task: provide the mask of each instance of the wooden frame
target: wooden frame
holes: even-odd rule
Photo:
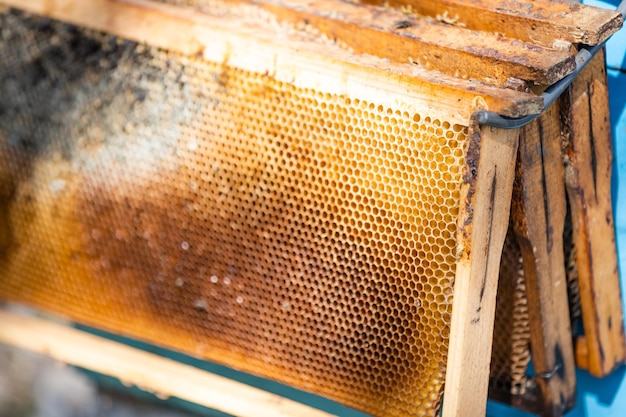
[[[469,154],[478,152],[476,160],[469,161],[470,170],[477,173],[477,178],[464,184],[461,197],[462,207],[458,222],[459,226],[458,234],[460,257],[457,263],[457,276],[454,291],[454,303],[444,396],[443,417],[485,416],[490,357],[486,352],[491,352],[497,288],[501,254],[508,227],[514,171],[519,134],[518,129],[504,130],[486,126],[471,133],[472,137]],[[472,178],[471,171],[466,177]]]
[[[402,91],[408,102],[418,97],[429,105],[452,109],[450,120],[467,123],[473,111],[484,108],[511,116],[518,116],[538,111],[542,105],[534,95],[498,88],[511,83],[522,89],[551,83],[561,78],[573,69],[573,52],[568,47],[548,54],[542,45],[523,53],[515,41],[501,41],[495,51],[471,52],[477,46],[466,42],[467,29],[457,27],[449,28],[456,40],[449,44],[441,44],[441,24],[428,24],[423,27],[413,18],[392,10],[378,11],[376,17],[385,23],[383,28],[367,25],[372,16],[343,1],[340,13],[348,14],[352,19],[339,19],[316,12],[322,5],[291,7],[268,2],[243,2],[262,6],[283,21],[293,24],[304,22],[323,34],[331,35],[360,53],[380,53],[388,62],[368,63],[371,73],[368,82],[376,84],[376,76],[384,73],[386,78],[400,80],[395,86],[401,90],[410,76],[414,89]],[[500,255],[508,224],[519,132],[479,126],[472,120],[461,198],[457,240],[459,256],[455,289],[445,390],[444,416],[482,416],[485,412],[489,366],[492,333]],[[3,3],[155,45],[256,71],[270,67],[278,79],[291,80],[298,66],[306,66],[316,58],[306,51],[283,53],[291,59],[270,62],[276,55],[270,51],[279,47],[268,42],[263,51],[253,51],[239,35],[229,35],[230,48],[213,47],[212,42],[216,33],[225,33],[219,22],[195,12],[138,0],[93,0],[88,4],[70,0],[42,1],[10,0]],[[560,362],[555,356],[538,357],[538,363],[548,376],[561,365],[569,376],[572,369],[564,328],[559,324],[563,317],[562,302],[554,307],[557,317],[554,327],[536,330],[542,353],[555,346],[563,346],[567,356]],[[545,290],[559,280],[558,261],[547,248],[539,259],[551,266],[552,278],[538,273],[534,285],[537,305],[545,307],[551,293]],[[338,83],[333,74],[318,74],[305,81],[310,89],[326,83],[338,91],[349,91],[368,83]],[[495,86],[475,85],[456,79],[450,71],[461,61],[471,63],[474,78],[491,83]],[[560,382],[545,383],[545,397],[572,396],[573,385],[565,378]],[[521,225],[517,233],[526,240],[527,248],[535,245],[533,229],[543,227],[540,222]],[[549,193],[548,188],[529,192],[520,211],[528,214],[540,208],[527,198],[537,192]],[[562,207],[556,197],[555,213],[544,213],[544,223],[561,222]],[[425,67],[443,71],[448,75],[436,75],[413,67],[416,62]],[[598,28],[601,39],[614,29],[615,23]],[[489,72],[494,58],[500,66],[498,72]],[[258,54],[261,61],[250,60],[245,54]],[[415,40],[418,30],[424,32],[424,38]],[[363,39],[378,39],[378,43],[363,42]],[[541,321],[551,315],[541,311]],[[525,59],[534,63],[529,66],[521,63]],[[461,97],[460,103],[446,97]],[[354,65],[364,64],[356,59]],[[439,59],[444,52],[447,59]]]
[[[444,416],[481,416],[485,414],[490,356],[484,353],[491,350],[494,313],[500,254],[507,228],[518,136],[518,131],[489,128],[480,128],[474,121],[470,129],[469,146],[460,200],[459,215],[458,251],[461,255],[457,267],[455,291],[458,302],[453,309],[448,360],[443,411]],[[194,55],[198,50],[208,59],[221,63],[227,55],[229,65],[257,65],[253,70],[265,72],[258,67],[270,63],[277,77],[290,80],[289,70],[299,65],[307,68],[307,52],[300,50],[297,55],[287,52],[298,63],[267,60],[256,61],[242,55],[251,51],[245,40],[232,35],[229,40],[234,51],[240,47],[244,51],[229,52],[210,46],[213,37],[206,17],[199,14],[160,6],[153,9],[143,4],[93,0],[88,6],[81,2],[61,2],[50,9],[50,2],[8,2],[27,9],[134,39],[147,39],[159,46],[172,47]],[[467,123],[472,112],[480,105],[520,114],[531,111],[536,104],[536,97],[526,93],[494,88],[491,95],[479,95],[472,83],[454,81],[465,89],[466,104],[458,103],[456,96],[436,103],[448,86],[434,92],[431,80],[426,80],[420,85],[420,79],[412,76],[413,91],[406,98],[407,102],[431,102],[445,114],[447,101],[453,101],[458,110],[451,112],[447,120]],[[322,79],[308,78],[302,81],[313,87]],[[386,71],[383,76],[393,85],[394,74]],[[323,81],[329,81],[331,89],[338,80],[331,75]],[[269,56],[281,56],[275,52],[276,45],[268,45],[268,50],[275,49]],[[502,97],[515,99],[506,103]],[[411,68],[411,64],[401,64],[405,67]],[[346,88],[345,82],[337,88]],[[191,38],[184,39],[186,32]],[[369,82],[376,83],[374,76]],[[410,83],[397,83],[404,86]]]
[[[511,395],[504,398],[498,391],[499,400],[541,415],[557,416],[573,406],[575,396],[574,357],[578,365],[598,377],[607,375],[624,361],[623,311],[617,266],[610,192],[611,164],[611,146],[604,58],[601,52],[574,82],[571,88],[536,121],[522,128],[512,212],[517,238],[523,252],[531,332],[531,346],[537,388],[518,397]],[[567,207],[564,192],[566,188],[573,218],[577,278],[574,282],[580,291],[584,335],[578,335],[573,347],[563,256],[563,227]]]
[[[259,1],[245,0],[241,2],[258,5],[271,12],[280,20],[297,25],[304,22],[325,35],[346,44],[357,52],[375,55],[402,63],[411,62],[426,68],[463,78],[470,78],[501,86],[513,79],[529,81],[541,85],[550,85],[572,71],[575,65],[573,51],[568,48],[557,50],[536,46],[529,48],[526,43],[496,35],[490,32],[471,32],[460,26],[442,24],[435,20],[421,19],[392,8],[368,7],[350,2],[331,0],[276,2],[272,0]],[[325,10],[333,10],[329,15]]]
[[[565,119],[569,129],[566,133],[564,154],[565,160],[565,177],[572,217],[574,242],[582,308],[583,324],[585,335],[576,341],[576,356],[578,365],[598,377],[607,375],[626,360],[626,339],[623,331],[624,321],[617,261],[612,211],[611,188],[612,153],[607,81],[604,52],[601,52],[582,72],[562,98]]]
[[[573,407],[576,399],[575,385],[575,367],[564,258],[563,235],[566,213],[564,178],[561,154],[561,127],[559,103],[557,102],[542,114],[539,119],[523,128],[521,132],[516,181],[514,189],[512,214],[515,234],[522,253],[528,303],[531,350],[539,398],[537,408],[545,416],[560,416]]]

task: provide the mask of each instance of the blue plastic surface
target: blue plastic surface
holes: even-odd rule
[[[611,38],[607,46],[607,63],[609,67],[608,75],[610,96],[610,104],[614,155],[613,178],[613,203],[622,288],[626,290],[626,28]],[[599,379],[592,377],[587,372],[579,371],[577,375],[578,396],[576,408],[566,415],[569,417],[626,417],[626,368],[623,367],[607,378]],[[487,415],[491,417],[531,417],[531,414],[523,413],[495,403],[489,403]],[[620,1],[601,2],[597,1],[584,1],[585,4],[606,8],[614,9]],[[622,291],[622,299],[626,306],[626,291]]]

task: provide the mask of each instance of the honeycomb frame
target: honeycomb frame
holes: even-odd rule
[[[496,213],[508,213],[507,183],[511,162],[495,170],[497,160],[514,159],[516,133],[482,132],[468,117],[479,106],[503,101],[500,96],[463,95],[458,109],[451,111],[444,100],[439,110],[420,88],[432,82],[386,72],[386,79],[372,78],[382,64],[377,61],[358,71],[348,62],[324,58],[325,68],[305,66],[308,77],[298,77],[273,46],[271,68],[259,72],[258,62],[221,44],[196,56],[143,45],[43,19],[21,33],[13,11],[2,16],[13,20],[2,35],[22,37],[13,59],[3,59],[6,92],[21,98],[3,113],[2,152],[1,192],[8,197],[0,208],[6,227],[0,270],[2,298],[30,303],[77,321],[150,341],[286,382],[378,415],[433,415],[439,407],[444,383],[453,390],[466,371],[456,368],[446,374],[446,342],[456,317],[489,334],[495,298],[493,265],[499,263],[480,242],[492,242],[495,253],[507,230]],[[61,100],[54,107],[13,118],[19,106],[37,108],[37,99],[44,90]],[[314,342],[293,349],[292,334],[313,328],[324,353],[316,356]],[[237,309],[248,307],[260,324],[255,332],[236,325]],[[450,352],[463,358],[485,356],[467,349],[472,342],[460,336]],[[461,306],[451,311],[453,291],[469,295]],[[79,73],[68,71],[62,59],[83,61]],[[24,72],[32,90],[19,94],[19,80]],[[416,368],[431,379],[416,389]],[[257,98],[235,111],[231,101]],[[448,395],[444,413],[459,409]],[[302,185],[297,177],[308,173],[314,180]],[[334,386],[320,378],[338,374]],[[329,67],[345,74],[341,78],[327,73]],[[314,374],[300,371],[312,365],[320,368]],[[415,332],[428,334],[424,339],[412,339]],[[270,249],[259,254],[258,241]],[[281,203],[266,203],[267,194]],[[342,336],[338,327],[355,333]],[[300,131],[320,135],[313,140]],[[268,181],[279,172],[281,182]],[[193,164],[199,153],[204,163]],[[472,317],[457,312],[480,312]],[[381,364],[375,370],[364,362]],[[260,128],[245,126],[255,120]],[[233,134],[248,138],[233,141]],[[332,365],[346,358],[347,365]]]

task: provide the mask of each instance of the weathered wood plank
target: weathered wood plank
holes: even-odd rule
[[[511,79],[520,79],[543,85],[551,85],[575,69],[573,50],[549,49],[496,35],[492,33],[475,31],[456,26],[447,25],[432,19],[420,19],[389,8],[376,7],[337,0],[234,0],[258,5],[276,15],[279,19],[296,25],[305,23],[323,34],[345,44],[357,52],[379,56],[397,62],[413,62],[425,68],[439,71],[466,79],[473,79],[501,86]]]
[[[611,199],[611,176],[612,158],[608,95],[604,53],[600,53],[585,69],[562,98],[567,132],[565,146],[566,182],[572,217],[583,317],[585,339],[578,343],[578,357],[589,355],[585,360],[579,360],[579,366],[588,365],[589,372],[596,376],[605,376],[626,360],[626,347],[620,286],[618,272]],[[586,349],[582,347],[586,340]]]
[[[237,416],[330,417],[328,413],[224,377],[150,353],[47,320],[0,310],[0,342],[48,356],[65,363],[88,369],[100,374],[116,378],[128,385],[133,385],[143,390],[165,398],[174,397]]]
[[[409,99],[446,112],[451,122],[466,124],[477,101],[487,109],[511,117],[516,117],[539,112],[543,106],[543,99],[534,95],[467,81],[433,71],[428,71],[414,65],[391,62],[352,53],[348,50],[321,43],[300,40],[288,33],[276,33],[276,27],[257,27],[241,28],[236,18],[227,16],[219,18],[179,7],[142,0],[113,1],[109,0],[91,0],[87,2],[75,0],[0,0],[0,2],[24,10],[69,22],[189,55],[200,55],[213,62],[224,62],[232,66],[255,72],[272,74],[276,79],[303,87],[352,96],[371,95],[378,103],[385,100],[380,94],[380,88],[404,94]],[[280,45],[275,41],[278,35],[281,40]]]
[[[461,205],[458,223],[457,242],[459,254],[454,291],[454,306],[452,316],[443,410],[443,417],[480,417],[485,416],[496,300],[501,253],[507,231],[519,131],[473,126],[470,132],[470,140],[461,194]]]
[[[531,335],[531,349],[537,384],[541,396],[543,416],[561,416],[574,405],[576,397],[575,386],[575,365],[571,329],[563,246],[563,232],[567,209],[561,151],[561,128],[559,107],[557,102],[551,106],[539,119],[521,129],[515,184],[513,194],[512,211],[514,229],[522,254],[528,304],[529,324]]]
[[[536,43],[549,47],[553,46],[556,40],[567,42],[594,45],[604,41],[621,27],[623,20],[619,13],[583,5],[577,2],[536,1],[516,2],[505,0],[481,0],[477,1],[449,0],[418,1],[414,0],[388,0],[389,6],[402,7],[420,14],[430,16],[451,24],[464,26],[470,29],[496,32],[508,37]],[[364,0],[368,3],[381,4],[381,0]]]
[[[234,7],[238,4],[255,5],[274,14],[280,21],[300,26],[305,25],[349,47],[358,53],[364,53],[402,63],[413,62],[424,68],[438,71],[465,79],[477,80],[499,86],[507,85],[512,80],[522,80],[541,85],[550,85],[575,70],[574,50],[554,50],[499,36],[489,32],[480,32],[443,24],[431,19],[419,19],[388,8],[360,5],[339,0],[315,0],[311,1],[293,0],[282,2],[275,0],[230,0]],[[63,9],[72,2],[59,0],[44,3],[48,13],[55,9]],[[127,0],[118,3],[145,5],[151,2]],[[110,11],[111,19],[118,20]]]

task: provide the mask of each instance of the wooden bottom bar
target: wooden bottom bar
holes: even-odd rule
[[[149,353],[48,320],[7,311],[0,309],[0,342],[48,356],[65,363],[119,379],[126,385],[134,385],[145,391],[153,393],[161,397],[176,397],[203,406],[237,416],[260,416],[258,415],[293,417],[329,417],[330,414],[259,389],[153,354]]]

